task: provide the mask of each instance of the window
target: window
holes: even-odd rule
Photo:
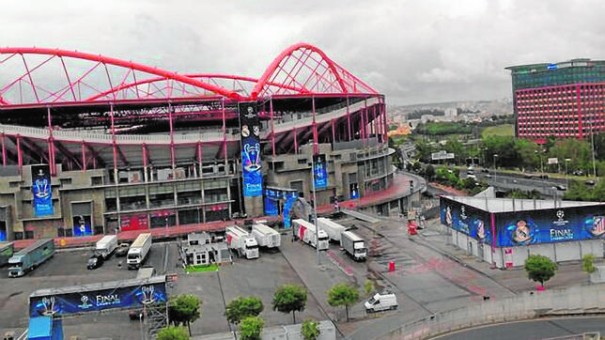
[[[91,178],[91,184],[92,186],[96,186],[103,185],[103,177],[99,176],[96,176]]]
[[[298,164],[301,165],[306,165],[307,163],[307,159],[305,158],[302,158],[298,159]]]
[[[60,181],[61,186],[67,185],[71,185],[72,183],[72,179],[70,178],[61,178]]]

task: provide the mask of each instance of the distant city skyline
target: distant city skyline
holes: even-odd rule
[[[48,47],[82,51],[124,59],[183,73],[199,72],[234,74],[259,77],[277,54],[288,46],[303,41],[317,46],[336,62],[387,96],[387,104],[404,105],[458,101],[495,100],[512,97],[510,72],[504,67],[524,64],[558,62],[576,58],[605,59],[602,49],[605,24],[600,17],[605,11],[605,3],[601,1],[522,0],[467,0],[454,2],[446,0],[409,1],[381,0],[366,2],[353,2],[341,0],[322,2],[316,0],[294,3],[271,0],[256,2],[237,0],[225,2],[200,2],[189,0],[169,3],[155,0],[84,2],[61,0],[50,2],[39,0],[28,1],[6,0],[0,15],[3,25],[0,37],[3,46],[20,47]]]

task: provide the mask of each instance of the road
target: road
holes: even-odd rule
[[[605,317],[576,317],[574,318],[562,318],[533,320],[488,326],[462,331],[434,338],[432,339],[447,340],[481,340],[485,339],[496,340],[523,339],[545,339],[597,331],[605,335]]]

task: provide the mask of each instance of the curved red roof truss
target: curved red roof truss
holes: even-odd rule
[[[378,94],[375,90],[332,61],[323,51],[309,44],[299,43],[288,48],[277,56],[259,79],[241,76],[217,74],[192,74],[184,75],[129,61],[81,52],[42,48],[0,48],[0,107],[70,103],[83,103],[101,101],[136,100],[183,98],[211,98],[222,97],[234,100],[255,100],[260,97],[276,95],[343,94],[363,93],[368,94]]]

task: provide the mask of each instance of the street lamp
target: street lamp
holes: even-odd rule
[[[320,257],[318,239],[318,234],[319,228],[318,230],[317,215],[317,207],[315,182],[314,167],[314,160],[312,156],[311,167],[312,183],[311,183],[313,190],[312,188],[313,200],[313,222],[315,226],[315,245],[316,249],[317,261],[318,266],[321,265],[321,261]]]
[[[566,183],[566,187],[569,188],[569,184],[568,169],[568,163],[572,160],[568,158],[567,158],[563,161],[565,161],[565,173]]]
[[[498,157],[498,154],[494,154],[493,156],[494,170],[494,181],[496,184],[497,180],[497,174],[496,161]]]

